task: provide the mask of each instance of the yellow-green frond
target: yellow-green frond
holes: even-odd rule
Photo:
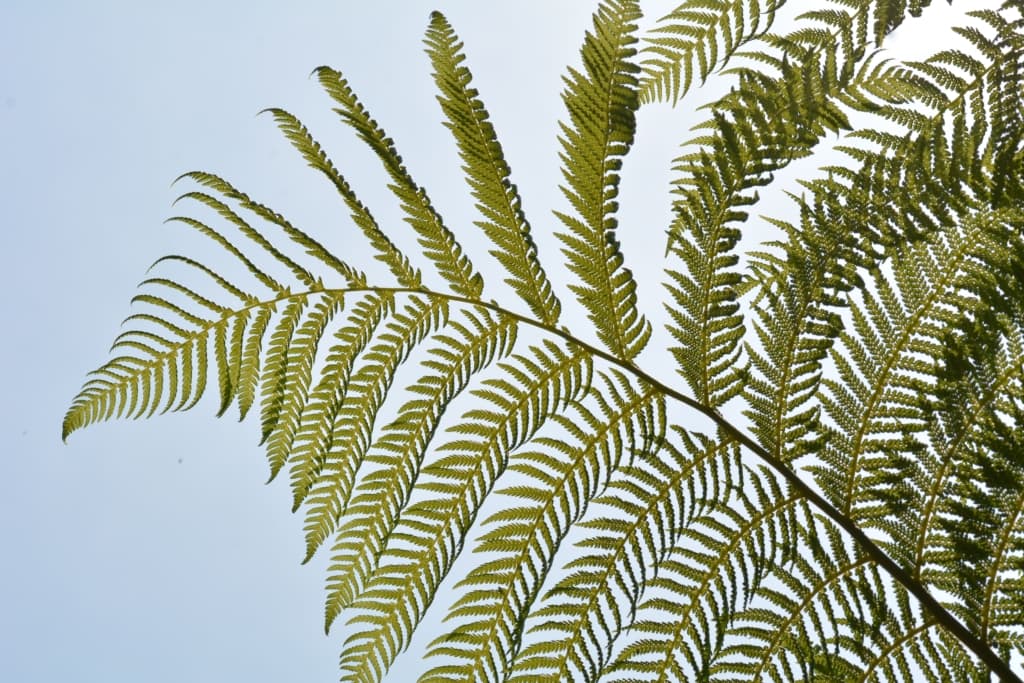
[[[562,169],[567,186],[561,187],[571,206],[572,213],[556,212],[570,232],[557,234],[565,246],[566,267],[578,277],[580,283],[570,286],[596,328],[597,337],[617,356],[630,360],[641,351],[650,337],[650,325],[637,306],[636,282],[624,259],[615,233],[620,161],[628,152],[635,135],[635,112],[637,108],[636,75],[638,67],[633,63],[636,25],[641,13],[635,0],[601,3],[594,17],[593,30],[586,35],[582,49],[583,71],[569,70],[563,97],[570,119],[561,125]]]
[[[470,298],[478,298],[482,292],[483,279],[475,270],[456,239],[432,205],[426,193],[410,176],[391,139],[370,116],[340,73],[323,65],[314,71],[326,91],[339,106],[335,111],[350,125],[379,158],[392,181],[390,187],[406,215],[406,220],[418,235],[426,257],[432,261],[447,284],[457,294]]]
[[[538,259],[529,224],[523,212],[517,188],[510,180],[510,172],[488,114],[475,89],[471,87],[472,76],[466,66],[462,46],[450,25],[441,13],[433,12],[426,39],[427,51],[434,69],[434,78],[441,93],[438,99],[447,118],[446,124],[455,137],[464,165],[463,170],[483,219],[476,222],[493,245],[491,252],[508,271],[506,281],[527,305],[536,319],[553,326],[559,321],[560,304]]]

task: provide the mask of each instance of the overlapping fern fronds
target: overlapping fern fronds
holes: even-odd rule
[[[694,0],[682,3],[641,39],[637,0],[601,1],[562,94],[567,113],[559,135],[566,207],[556,212],[568,285],[587,321],[569,321],[557,292],[557,261],[544,258],[454,28],[440,13],[431,14],[426,41],[444,119],[458,149],[482,234],[512,301],[488,299],[486,254],[470,254],[342,73],[326,66],[314,72],[340,118],[378,158],[419,250],[406,255],[299,118],[280,108],[266,110],[299,155],[333,187],[386,272],[383,283],[214,173],[186,173],[189,214],[171,219],[203,235],[237,263],[230,277],[190,255],[160,259],[107,363],[92,374],[64,418],[64,436],[100,420],[190,409],[216,383],[218,412],[257,413],[272,478],[286,471],[295,510],[304,514],[305,560],[329,553],[325,629],[343,618],[342,680],[383,679],[430,610],[444,610],[444,629],[427,646],[421,681],[876,681],[1021,680],[1011,665],[1024,657],[1024,54],[1024,17],[1017,1],[978,11],[956,32],[962,41],[918,62],[898,63],[875,50],[928,2],[832,0],[803,13],[780,1]],[[632,245],[617,205],[621,164],[633,145],[640,103],[680,99],[717,71],[734,80],[676,159],[665,271],[668,371],[646,370],[654,334],[623,246]],[[805,174],[786,214],[754,218],[760,196],[793,161],[818,156],[820,170]],[[826,138],[839,136],[838,153],[822,153]]]

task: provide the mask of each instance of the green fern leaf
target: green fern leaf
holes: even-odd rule
[[[636,1],[603,2],[594,18],[593,33],[588,33],[581,51],[584,65],[583,73],[570,68],[563,97],[571,120],[562,126],[563,175],[568,186],[561,188],[576,214],[555,213],[571,232],[557,234],[565,245],[566,267],[578,276],[582,283],[571,287],[596,328],[599,339],[618,357],[630,360],[642,350],[650,337],[650,325],[637,308],[636,285],[630,270],[626,269],[616,235],[616,197],[621,159],[628,152],[634,138],[637,101],[635,74],[639,69],[632,63],[635,25],[640,13]]]
[[[390,187],[407,215],[406,220],[418,234],[425,254],[434,264],[454,293],[473,299],[479,297],[483,286],[483,279],[474,270],[455,238],[431,204],[424,190],[415,183],[408,173],[391,140],[370,116],[340,73],[327,67],[319,67],[315,72],[323,87],[339,106],[335,111],[357,132],[359,136],[378,156],[392,180]]]
[[[529,307],[536,319],[552,327],[559,321],[560,305],[538,259],[529,224],[523,214],[518,190],[509,180],[510,172],[486,110],[471,86],[471,73],[462,64],[465,60],[461,44],[444,16],[434,11],[425,41],[434,70],[434,78],[441,93],[439,100],[448,120],[446,124],[452,132],[458,144],[467,180],[484,220],[476,222],[495,247],[491,252],[507,270],[509,276],[506,280]]]

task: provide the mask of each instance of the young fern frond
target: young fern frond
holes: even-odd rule
[[[322,66],[315,72],[339,114],[379,159],[422,252],[404,255],[303,123],[285,109],[266,109],[299,155],[332,185],[387,274],[379,284],[332,254],[328,247],[215,174],[195,172],[182,176],[200,185],[180,198],[207,218],[172,217],[231,258],[232,275],[201,259],[175,254],[156,261],[105,364],[90,376],[64,419],[63,436],[100,420],[190,409],[216,383],[216,411],[258,412],[271,478],[287,470],[294,508],[304,514],[305,562],[329,548],[325,629],[343,620],[342,680],[383,680],[431,608],[446,610],[445,627],[427,645],[423,681],[870,681],[1021,680],[1011,663],[1024,654],[1024,286],[1024,22],[1019,1],[975,12],[955,45],[913,64],[882,60],[871,52],[928,2],[837,0],[799,15],[787,34],[766,33],[782,2],[695,1],[681,4],[648,39],[647,62],[636,63],[637,0],[601,1],[563,95],[568,114],[559,138],[567,210],[557,214],[570,287],[597,334],[595,343],[575,332],[546,273],[489,115],[473,86],[461,43],[443,15],[431,14],[426,41],[445,124],[453,135],[483,234],[515,298],[510,304],[483,298],[484,279],[340,72]],[[652,332],[617,237],[619,168],[632,145],[640,100],[677,99],[716,70],[736,77],[679,159],[665,273],[671,356],[689,394],[636,364]],[[846,135],[820,172],[806,173],[790,219],[765,217],[754,245],[741,236],[762,188],[833,133]],[[450,605],[434,605],[450,578],[455,596]],[[419,273],[429,267],[441,277],[433,289]],[[869,112],[880,125],[851,130]]]

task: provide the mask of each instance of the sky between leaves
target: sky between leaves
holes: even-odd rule
[[[190,413],[94,426],[60,444],[59,420],[89,371],[102,363],[136,286],[154,259],[198,244],[184,229],[161,222],[177,212],[169,204],[184,188],[170,188],[171,179],[192,169],[212,170],[320,237],[354,265],[368,259],[331,190],[288,147],[261,108],[278,105],[303,118],[384,225],[398,225],[399,214],[385,193],[377,164],[330,113],[329,102],[307,74],[320,63],[342,69],[367,107],[394,138],[408,166],[459,235],[473,217],[453,144],[443,128],[421,42],[430,9],[443,10],[466,45],[470,67],[496,127],[552,278],[562,283],[550,209],[559,206],[556,129],[563,67],[574,59],[592,7],[584,2],[475,3],[470,0],[380,2],[242,3],[7,0],[0,4],[0,188],[3,198],[1,291],[7,320],[0,342],[6,364],[0,420],[5,470],[0,489],[0,680],[36,683],[55,681],[336,681],[339,640],[322,635],[323,559],[302,568],[301,518],[289,515],[288,489],[281,482],[262,487],[267,475],[254,424],[212,419],[215,405],[206,400]],[[624,168],[622,238],[645,301],[657,301],[662,237],[668,214],[667,169],[682,135],[693,114],[685,104],[675,112],[663,107],[642,111],[636,150]],[[899,49],[927,49],[959,9],[937,1],[919,24],[899,35]],[[672,9],[673,1],[642,3],[652,19]],[[423,636],[404,657],[415,659]]]

